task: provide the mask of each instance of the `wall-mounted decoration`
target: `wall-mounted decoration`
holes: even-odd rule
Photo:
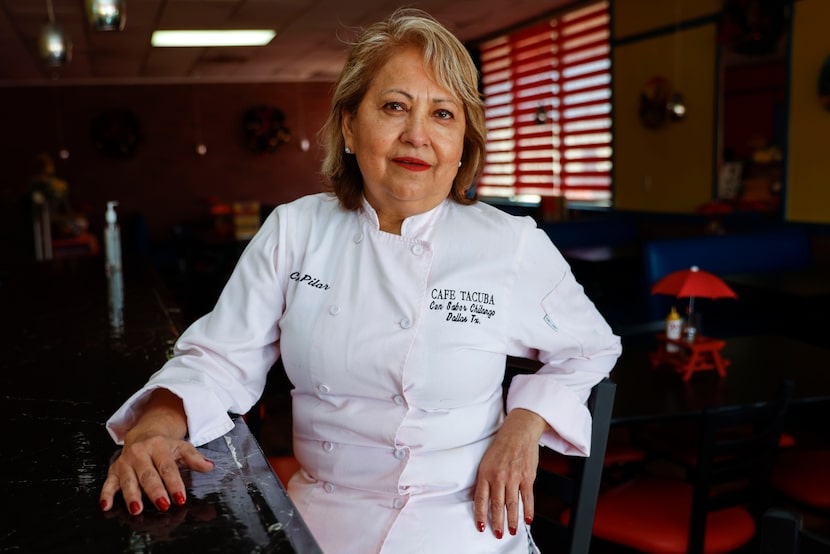
[[[655,76],[648,80],[640,96],[638,115],[644,127],[655,129],[661,127],[668,121],[680,121],[686,117],[686,105],[683,95],[679,92],[673,90],[670,82],[666,77]]]
[[[643,125],[648,128],[659,128],[666,122],[667,114],[667,106],[671,93],[671,88],[668,79],[661,77],[651,77],[647,82],[640,96],[638,114]]]
[[[818,94],[820,102],[825,109],[830,110],[830,55],[825,60],[821,68],[818,83]]]
[[[142,138],[138,118],[128,109],[114,109],[103,112],[94,119],[92,125],[92,133],[95,146],[103,155],[122,158],[131,157]]]
[[[282,144],[289,142],[291,137],[291,132],[285,125],[285,115],[283,111],[274,107],[262,105],[251,108],[244,113],[242,123],[245,141],[248,148],[259,154],[276,152]]]

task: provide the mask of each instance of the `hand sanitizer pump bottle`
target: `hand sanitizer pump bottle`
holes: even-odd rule
[[[124,299],[120,232],[114,207],[119,203],[109,200],[105,216],[106,226],[104,231],[105,243],[105,268],[108,285],[108,301],[110,334],[115,338],[121,337],[124,331],[124,319],[123,315]]]

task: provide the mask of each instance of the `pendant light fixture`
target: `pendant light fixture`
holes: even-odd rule
[[[41,57],[46,64],[52,67],[57,67],[65,65],[71,61],[72,49],[72,45],[71,41],[64,33],[61,27],[56,23],[52,4],[52,0],[46,0],[47,8],[48,22],[41,31],[39,39],[39,47]]]
[[[96,31],[122,31],[126,22],[126,0],[85,0],[87,18],[92,29]]]

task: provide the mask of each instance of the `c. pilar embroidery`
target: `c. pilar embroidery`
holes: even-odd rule
[[[326,283],[317,278],[313,277],[310,275],[298,272],[294,272],[290,274],[289,278],[294,281],[301,284],[305,284],[314,288],[325,290],[329,290],[330,286]]]

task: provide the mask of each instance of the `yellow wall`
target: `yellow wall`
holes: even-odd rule
[[[715,23],[708,23],[701,26],[626,42],[616,46],[613,51],[614,107],[614,205],[616,209],[667,212],[694,212],[702,204],[712,198],[716,126],[715,117],[717,93],[717,28]],[[679,0],[683,9],[676,9],[674,1],[618,0],[614,4],[614,41],[716,12],[721,8],[715,0],[698,1]],[[656,75],[668,78],[685,99],[687,108],[685,121],[669,122],[657,130],[643,127],[638,117],[639,98],[647,81]]]
[[[619,39],[642,33],[681,21],[685,21],[721,12],[723,0],[615,0],[613,6],[613,17],[614,38]]]
[[[785,219],[793,221],[824,223],[830,223],[830,156],[827,151],[830,140],[830,112],[822,108],[818,100],[817,89],[819,71],[826,57],[830,55],[830,43],[827,39],[827,26],[830,21],[830,3],[826,0],[799,0],[795,5],[792,41],[790,115]]]

